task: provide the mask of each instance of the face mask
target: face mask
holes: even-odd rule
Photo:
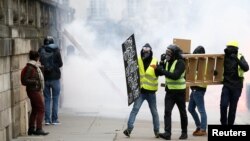
[[[171,55],[170,57],[167,53],[166,56],[166,60],[167,62],[171,59]]]
[[[142,59],[144,60],[148,58],[149,56],[150,58],[150,52],[147,52],[143,53]]]
[[[172,51],[168,49],[166,52],[166,61],[167,61],[171,60],[172,52]]]
[[[224,50],[225,52],[225,53],[230,55],[231,54],[237,54],[238,52],[237,48],[232,47],[228,47]]]

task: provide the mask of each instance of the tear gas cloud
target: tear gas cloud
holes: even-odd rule
[[[115,115],[119,115],[120,109],[131,110],[127,106],[127,100],[125,76],[121,45],[134,32],[138,54],[144,43],[150,43],[153,49],[154,55],[159,59],[161,53],[165,52],[166,47],[172,43],[173,38],[192,39],[191,47],[192,51],[197,45],[203,45],[206,49],[207,53],[219,54],[224,53],[224,49],[227,41],[234,39],[239,41],[239,51],[242,52],[248,62],[250,62],[248,55],[250,46],[250,14],[250,1],[246,0],[241,0],[237,1],[233,0],[207,0],[203,1],[195,0],[135,0],[131,1],[127,0],[95,0],[104,2],[103,7],[106,17],[100,20],[91,20],[89,10],[91,0],[70,0],[70,5],[76,10],[75,19],[70,25],[66,25],[65,28],[79,43],[86,54],[84,56],[81,51],[75,51],[75,55],[65,56],[65,65],[63,69],[63,107],[69,108],[81,112],[97,112]],[[164,102],[164,88],[160,87],[158,101],[159,105],[163,106]],[[216,95],[219,96],[221,91],[219,90]],[[245,77],[250,78],[247,73]],[[163,82],[164,78],[159,78]],[[69,40],[67,44],[71,44]]]

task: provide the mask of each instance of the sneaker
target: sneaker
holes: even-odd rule
[[[193,134],[193,136],[206,136],[207,134],[205,130],[199,130],[199,131]]]
[[[124,135],[127,135],[125,136],[130,137],[131,131],[132,130],[127,129],[123,131]]]
[[[200,131],[200,128],[195,128],[197,129],[193,132],[193,136],[195,136],[196,133]]]
[[[45,126],[46,124],[47,126],[51,124],[50,122],[45,122]]]
[[[58,125],[62,124],[58,121],[55,121],[50,124],[54,125]]]

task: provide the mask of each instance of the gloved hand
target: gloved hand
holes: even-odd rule
[[[165,71],[163,67],[164,66],[158,65],[157,65],[155,70],[160,73],[163,73]]]
[[[214,70],[214,76],[217,76],[218,75],[218,71],[216,70]]]
[[[161,57],[161,61],[164,61],[166,58],[166,54],[162,54]]]

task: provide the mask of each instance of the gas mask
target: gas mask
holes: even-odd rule
[[[166,61],[168,62],[171,58],[171,56],[167,55],[166,56]]]
[[[150,57],[150,52],[144,52],[142,58],[144,60]]]
[[[165,54],[166,56],[166,61],[167,61],[171,60],[172,56],[172,51],[169,49],[167,49]]]
[[[144,60],[150,57],[151,53],[150,50],[151,52],[151,48],[149,47],[143,47],[142,50],[142,59]]]

